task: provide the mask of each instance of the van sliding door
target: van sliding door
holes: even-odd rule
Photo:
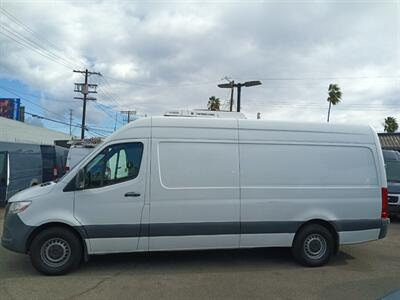
[[[238,157],[237,130],[233,129],[214,130],[200,129],[194,129],[189,132],[191,139],[159,139],[163,134],[170,135],[175,133],[171,130],[167,131],[153,127],[151,179],[150,222],[150,250],[196,249],[227,248],[235,248],[239,247],[240,225],[240,207]],[[203,135],[207,135],[208,139],[192,139]],[[181,136],[185,133],[179,129],[175,131]],[[236,122],[232,121],[232,128]]]

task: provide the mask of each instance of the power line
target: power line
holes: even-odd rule
[[[97,90],[101,91],[103,94],[108,95],[108,99],[110,99],[117,105],[115,106],[120,106],[119,102],[118,104],[114,97],[100,86],[98,86],[96,85]],[[110,115],[103,107],[108,107],[104,105],[103,104],[95,102],[93,102],[96,107],[104,112],[110,119],[114,121],[114,116]],[[100,81],[103,80],[103,76],[101,74],[101,77],[98,77]],[[121,121],[117,120],[118,123],[122,125],[124,125]],[[107,81],[103,81],[103,83],[105,82]],[[115,111],[117,111],[116,109]]]
[[[42,106],[37,104],[32,101],[28,100],[26,97],[22,97],[19,93],[13,92],[17,90],[7,87],[7,88],[0,86],[0,89],[5,90],[5,91],[14,95],[20,98],[24,101],[28,102],[35,106],[56,116],[61,117],[67,124],[67,121],[64,116],[49,110]],[[35,95],[24,93],[21,94],[31,95],[32,97],[36,97]],[[47,99],[44,100],[55,101],[57,100],[47,98]],[[104,127],[97,127],[96,125],[96,129],[104,129]],[[88,125],[92,127],[90,128],[95,128],[92,123],[92,125]],[[73,126],[81,128],[80,124],[79,126]],[[107,131],[111,133],[113,131]]]
[[[5,32],[0,31],[0,34],[2,34],[10,39],[14,41],[20,45],[24,47],[32,50],[42,56],[53,61],[54,62],[59,64],[67,68],[72,70],[73,68],[53,58],[38,50],[34,47],[28,44],[24,44],[24,43],[18,40],[17,40],[11,36],[6,34]]]
[[[269,109],[270,107],[285,108],[303,109],[308,110],[325,110],[328,108],[324,106],[315,105],[303,104],[289,104],[267,103]],[[335,105],[335,110],[362,111],[393,111],[393,109],[397,109],[400,107],[390,107],[386,108],[382,107],[367,107],[369,106],[363,107],[351,106]],[[249,106],[262,107],[267,107],[265,103],[255,103],[253,102],[247,106],[251,107]]]
[[[91,132],[95,133],[101,137],[106,137],[107,135],[102,133],[97,130],[93,129],[91,129]]]
[[[311,102],[295,100],[268,100],[267,103],[269,105],[291,106],[324,106],[323,103],[325,102]],[[346,107],[364,108],[379,109],[387,107],[388,108],[396,109],[400,108],[400,106],[392,104],[389,105],[385,104],[373,103],[369,104],[353,103],[348,104],[340,102],[342,103],[338,106],[348,108]],[[253,104],[258,104],[260,105],[265,104],[265,100],[254,100],[250,102]]]
[[[400,79],[400,75],[379,75],[375,76],[353,76],[331,77],[261,77],[260,80],[269,81],[308,81],[329,80],[352,80],[373,79]],[[239,78],[235,78],[239,80],[241,79]]]
[[[114,116],[110,115],[102,106],[100,103],[98,103],[94,102],[94,105],[105,113],[108,117],[114,121],[114,119],[115,121]],[[118,123],[122,125],[124,124],[121,121],[117,120]]]
[[[12,91],[17,92],[20,94],[35,98],[37,98],[40,96],[33,94],[29,93],[20,91],[9,87],[7,87],[7,89]],[[44,100],[48,100],[54,102],[66,103],[70,103],[70,101],[66,100],[60,100],[52,98],[46,96],[41,98]],[[22,98],[21,95],[20,97]],[[1,89],[1,85],[0,87]]]
[[[116,106],[120,106],[120,104],[118,104],[114,98],[106,91],[100,87],[98,87],[98,90],[103,93],[106,97],[106,98],[111,100]]]
[[[7,31],[7,33],[10,35],[6,35],[3,31],[2,33],[10,38],[12,37],[8,36],[11,35],[15,37],[20,43],[26,46],[29,46],[30,49],[34,50],[38,53],[63,65],[68,68],[71,68],[71,65],[70,65],[57,55],[52,52],[47,50],[35,42],[28,38],[18,33],[16,33],[11,30],[5,26],[3,24],[3,29]]]
[[[262,77],[258,79],[266,81],[307,81],[330,80],[361,80],[372,79],[391,80],[395,80],[400,79],[400,75],[378,75],[376,76],[352,76],[332,77],[326,76],[328,77]],[[211,85],[219,82],[217,80],[213,81],[195,82],[182,83],[172,84],[151,84],[147,83],[130,81],[113,77],[107,76],[103,76],[103,77],[113,81],[124,83],[130,85],[145,87],[166,87],[170,88],[175,87],[189,87],[196,86]],[[235,77],[234,80],[243,80],[239,77]]]
[[[21,41],[34,48],[48,56],[60,62],[66,66],[70,68],[71,66],[75,64],[75,63],[72,64],[57,54],[45,48],[33,40],[11,29],[3,24],[2,25],[3,29],[7,31],[7,32],[15,37]]]
[[[108,76],[104,76],[102,77],[107,78],[114,81],[124,83],[129,85],[133,85],[145,87],[166,87],[170,88],[173,87],[183,87],[187,86],[188,87],[197,86],[210,85],[214,84],[218,82],[218,80],[199,82],[189,82],[185,83],[169,84],[152,84],[144,83],[129,81]]]
[[[39,35],[17,19],[4,9],[3,8],[0,12],[4,15],[15,24],[22,28],[29,33],[32,38],[28,37],[8,26],[6,26],[3,22],[2,26],[7,32],[20,40],[41,51],[52,57],[53,59],[57,60],[70,68],[72,66],[80,66],[74,61],[76,60],[71,60],[67,59],[60,55],[48,49],[39,43],[43,43],[43,39],[36,36],[40,36]],[[53,46],[52,49],[58,48]],[[60,50],[55,49],[58,51]]]
[[[25,24],[7,10],[4,8],[0,7],[0,12],[13,22],[18,25],[26,31],[32,34],[36,39],[37,40],[45,43],[54,49],[61,52],[63,51],[62,49],[47,39],[42,36],[27,25]],[[73,62],[71,63],[75,64],[76,59],[71,57],[72,59],[73,60],[68,59],[68,61]],[[82,63],[81,59],[78,60]]]
[[[78,125],[72,124],[65,122],[57,120],[50,118],[37,114],[32,113],[25,111],[25,114],[27,114],[33,117],[37,117],[36,118],[42,119],[56,123],[57,123],[73,127],[77,127],[80,128],[80,126]]]
[[[59,114],[49,110],[48,109],[37,104],[29,100],[25,98],[27,97],[22,97],[18,94],[12,91],[7,88],[0,86],[0,89],[4,90],[12,94],[13,94],[18,97],[23,99],[23,101],[26,101],[42,109],[43,110],[48,112],[52,114],[62,118],[63,119],[65,119],[65,117]]]
[[[122,101],[118,98],[116,94],[111,92],[109,93],[106,88],[108,85],[111,89],[111,85],[110,83],[106,78],[102,77],[99,79],[102,80],[105,91],[104,91],[117,106],[122,105],[121,103]],[[115,98],[113,96],[114,94]]]
[[[81,128],[81,125],[69,123],[58,120],[51,118],[46,117],[39,114],[29,112],[25,111],[25,113],[33,117],[45,120],[56,123],[73,127],[77,128]],[[99,133],[100,132],[108,133],[112,133],[114,131],[105,130],[97,128],[91,127],[86,127],[85,130],[87,131],[91,131]]]
[[[120,111],[121,114],[127,114],[127,123],[130,123],[130,116],[132,115],[136,115],[136,111],[132,110],[127,110],[125,111]]]
[[[71,109],[69,109],[70,115],[69,113],[70,118],[69,127],[69,134],[71,137],[72,133],[72,116],[73,110]]]
[[[103,94],[107,96],[107,99],[110,99],[117,107],[123,105],[120,103],[118,103],[116,99],[106,90],[100,86],[98,86],[97,89]],[[95,106],[104,112],[108,117],[114,121],[114,116],[110,115],[103,107],[106,107],[106,105],[102,105],[104,104],[94,102]],[[100,78],[99,76],[99,80],[103,82],[103,84],[110,85],[108,81],[102,78],[104,77],[102,75]],[[121,121],[117,120],[118,123],[122,125],[124,124]],[[118,112],[117,110],[114,111]]]

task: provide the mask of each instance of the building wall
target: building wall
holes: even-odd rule
[[[382,149],[392,150],[396,150],[399,151],[400,149],[400,133],[378,133]]]
[[[0,141],[5,142],[16,142],[38,144],[42,144],[53,145],[55,140],[70,140],[70,135],[57,131],[45,128],[27,124],[22,122],[0,117]]]

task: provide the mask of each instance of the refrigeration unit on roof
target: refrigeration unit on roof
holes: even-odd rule
[[[164,113],[164,116],[185,117],[194,117],[213,118],[227,118],[242,119],[246,119],[245,115],[243,113],[239,112],[222,111],[198,110],[194,109],[196,110],[174,110],[168,111]]]

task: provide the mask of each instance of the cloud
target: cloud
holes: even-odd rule
[[[206,108],[208,96],[215,95],[227,101],[230,91],[216,88],[221,78],[227,75],[236,80],[262,80],[263,86],[242,89],[243,112],[253,119],[259,111],[265,119],[325,122],[327,109],[327,89],[330,82],[338,83],[343,91],[343,102],[332,109],[332,122],[369,123],[381,130],[383,118],[388,115],[396,116],[400,106],[397,100],[400,93],[399,76],[398,70],[400,66],[400,4],[393,2],[337,2],[234,2],[225,2],[201,4],[194,2],[120,2],[98,1],[71,2],[65,1],[32,3],[6,2],[3,7],[59,48],[53,51],[64,58],[63,63],[72,68],[88,67],[103,74],[103,78],[91,77],[91,81],[99,84],[98,102],[118,110],[135,109],[142,114],[158,115],[169,109]],[[71,70],[21,46],[0,34],[0,77],[17,79],[46,95],[39,103],[64,116],[72,106],[78,119],[81,113],[79,101],[73,100],[73,83],[82,81],[82,77]],[[113,126],[113,119],[95,105],[90,104],[89,122]],[[7,23],[9,27],[22,33],[22,29]],[[45,98],[62,100],[59,104]]]
[[[25,117],[25,123],[27,123],[35,126],[44,127],[43,124],[40,119],[35,118],[31,117],[27,117],[26,119]]]

